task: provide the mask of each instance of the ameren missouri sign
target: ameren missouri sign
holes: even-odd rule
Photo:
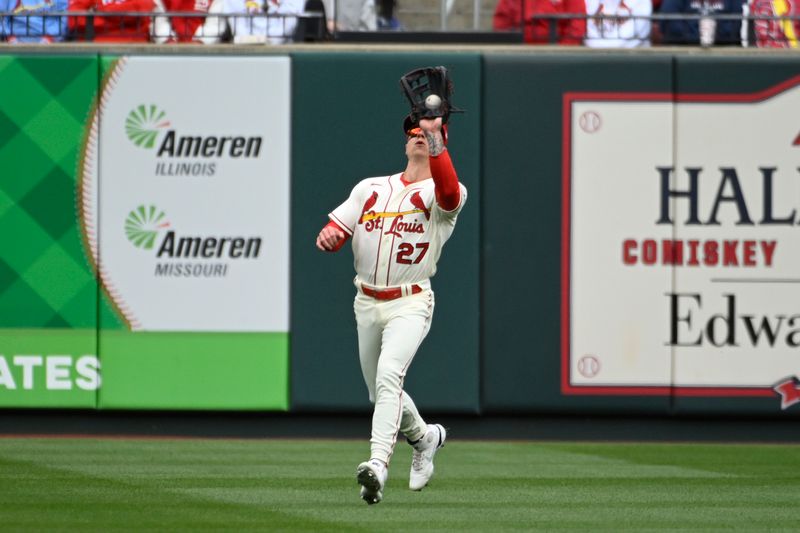
[[[82,227],[103,288],[126,326],[135,331],[186,332],[235,332],[288,333],[289,323],[290,57],[243,57],[236,61],[207,57],[182,58],[179,70],[169,57],[121,57],[108,64],[96,112],[92,116],[83,154],[82,179]],[[243,87],[259,87],[259,98],[219,98],[201,102],[185,97],[201,86],[208,95],[233,95]],[[156,78],[164,82],[156,85],[148,82]]]
[[[562,392],[568,394],[782,396],[784,408],[800,400],[794,376],[800,372],[800,125],[791,111],[800,107],[800,76],[755,94],[704,95],[571,93],[564,96],[563,242],[562,363]]]

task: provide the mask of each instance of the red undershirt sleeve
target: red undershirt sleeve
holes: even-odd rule
[[[330,250],[330,252],[336,252],[340,250],[349,239],[349,235],[346,231],[333,221],[329,221],[327,225],[322,229],[329,227],[336,229],[342,232],[345,236],[345,238],[339,241],[339,242],[334,249]]]
[[[447,150],[444,150],[440,155],[429,157],[431,171],[435,186],[435,190],[437,202],[442,209],[446,211],[454,211],[459,205],[461,196],[458,178]]]

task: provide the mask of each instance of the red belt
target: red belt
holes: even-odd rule
[[[394,287],[383,289],[372,289],[362,284],[361,287],[363,294],[374,298],[378,300],[393,300],[403,296],[402,287]],[[411,286],[411,294],[418,294],[423,290],[419,285],[415,284]]]

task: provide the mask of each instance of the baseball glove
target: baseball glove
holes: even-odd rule
[[[404,130],[408,130],[410,126],[418,125],[420,119],[442,117],[442,121],[446,124],[451,113],[463,111],[452,104],[451,100],[454,89],[453,83],[450,79],[447,68],[443,66],[418,68],[407,73],[400,78],[400,83],[403,93],[411,105],[411,111],[404,121]]]

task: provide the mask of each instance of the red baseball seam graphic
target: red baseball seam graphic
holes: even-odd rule
[[[760,387],[705,386],[644,386],[614,385],[599,386],[585,385],[572,385],[571,380],[570,353],[570,317],[571,275],[570,271],[571,221],[571,144],[572,106],[574,102],[595,101],[605,102],[612,101],[705,103],[736,103],[749,104],[761,102],[800,85],[800,74],[766,89],[751,93],[649,93],[564,92],[562,103],[562,213],[561,286],[561,392],[565,395],[666,396],[673,395],[679,397],[776,397],[774,386]]]
[[[95,143],[93,130],[95,130],[94,118],[98,104],[95,98],[90,107],[86,122],[91,125],[84,133],[82,141],[82,149],[79,153],[76,172],[77,178],[76,204],[75,206],[81,241],[84,249],[84,256],[92,272],[96,273],[95,255],[92,246],[95,242],[95,225],[87,218],[87,213],[93,212],[90,200],[92,196],[92,188],[90,182],[84,177],[84,169],[87,164],[87,158],[91,160],[95,159]]]
[[[128,329],[138,329],[142,326],[114,286],[110,276],[99,258],[97,221],[99,205],[95,206],[94,197],[94,181],[99,179],[98,143],[99,135],[99,124],[113,89],[117,86],[122,71],[128,60],[123,57],[115,61],[100,84],[99,95],[92,106],[88,122],[90,127],[84,141],[84,147],[79,163],[79,218],[81,222],[82,238],[90,265],[96,276],[100,287],[118,316]]]

